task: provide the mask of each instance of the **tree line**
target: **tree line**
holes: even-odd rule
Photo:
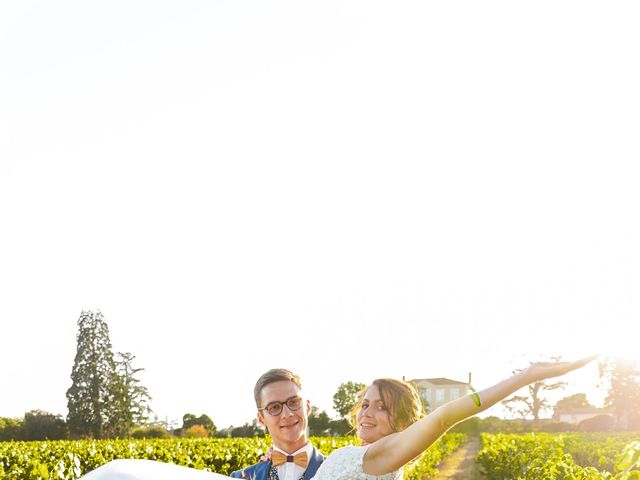
[[[149,421],[152,414],[150,393],[139,378],[139,373],[145,369],[134,367],[135,355],[129,352],[113,352],[107,324],[101,312],[82,311],[78,321],[77,348],[71,373],[72,384],[66,393],[68,412],[67,418],[39,410],[28,411],[22,419],[0,417],[0,440],[24,440],[143,437],[150,438],[177,436],[186,437],[242,437],[265,436],[264,429],[254,420],[239,426],[230,426],[219,431],[209,415],[188,413],[183,416],[181,427],[170,430],[166,424]],[[589,422],[588,430],[640,430],[640,371],[635,363],[622,359],[607,358],[600,363],[600,379],[609,391],[604,403],[614,414],[612,424],[602,419]],[[528,386],[525,395],[516,395],[503,402],[507,408],[522,419],[533,417],[532,421],[510,421],[490,417],[486,420],[472,419],[457,427],[461,431],[495,431],[499,428],[509,431],[576,429],[569,424],[540,426],[540,413],[551,408],[543,393],[565,387],[565,382],[550,383],[543,380]],[[333,419],[325,412],[313,406],[309,419],[309,433],[316,436],[345,435],[353,431],[348,419],[365,384],[349,381],[341,384],[333,397],[333,406],[341,418]],[[571,407],[591,407],[583,393],[561,399],[556,405],[556,409]],[[425,410],[429,411],[429,405],[425,403]]]
[[[71,387],[66,391],[68,414],[66,418],[41,410],[35,410],[24,413],[24,418],[10,418],[0,417],[0,441],[13,440],[52,440],[61,439],[145,437],[152,438],[176,436],[187,437],[242,437],[265,436],[264,429],[254,420],[239,426],[231,426],[218,430],[212,419],[206,414],[196,415],[188,412],[182,417],[182,427],[171,429],[161,422],[150,421],[152,414],[150,393],[140,380],[139,373],[145,369],[134,366],[135,355],[129,352],[113,352],[108,326],[101,311],[82,311],[78,320],[77,347],[71,374]],[[314,406],[309,417],[310,435],[345,435],[351,431],[351,426],[347,420],[347,410],[354,404],[358,393],[365,385],[352,382],[343,383],[334,396],[334,405],[342,418],[331,419],[326,411],[320,411]]]

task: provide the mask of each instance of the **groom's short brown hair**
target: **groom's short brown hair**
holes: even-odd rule
[[[260,397],[262,389],[267,385],[279,381],[291,381],[296,384],[302,390],[300,379],[299,377],[288,370],[284,369],[271,369],[262,375],[257,381],[254,388],[254,396],[257,408],[261,408],[260,402],[261,398]]]

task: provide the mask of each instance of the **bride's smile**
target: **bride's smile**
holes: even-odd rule
[[[389,434],[395,432],[390,422],[389,411],[386,406],[384,401],[381,397],[378,387],[372,384],[367,390],[362,400],[362,403],[357,415],[357,432],[363,444],[371,443]]]

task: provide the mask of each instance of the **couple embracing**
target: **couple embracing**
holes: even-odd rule
[[[315,476],[325,458],[308,440],[306,434],[309,414],[311,410],[310,400],[304,398],[300,378],[286,369],[272,369],[261,376],[256,383],[254,391],[258,420],[270,433],[273,443],[270,461],[262,462],[232,473],[231,477],[258,480],[309,480]],[[363,445],[367,445],[396,431],[403,430],[422,416],[422,403],[415,389],[406,382],[390,379],[378,379],[364,392],[351,420]],[[354,450],[355,456],[351,455],[345,457],[347,464],[339,466],[344,470],[354,469],[353,474],[357,474],[362,466],[362,456],[358,450]],[[391,479],[402,475],[399,470],[387,476]]]
[[[353,423],[362,445],[340,448],[325,458],[308,441],[306,434],[310,403],[304,396],[299,378],[287,370],[275,369],[267,372],[258,379],[254,390],[259,422],[267,428],[273,440],[273,448],[271,459],[232,473],[231,478],[258,480],[401,480],[403,473],[403,466],[417,457],[455,424],[484,410],[531,383],[564,374],[586,365],[595,357],[589,357],[573,362],[537,363],[491,387],[444,404],[425,417],[419,395],[411,385],[400,380],[388,379],[377,379],[363,391],[354,414]],[[146,460],[115,460],[87,474],[82,480],[222,480],[230,478],[214,473]]]

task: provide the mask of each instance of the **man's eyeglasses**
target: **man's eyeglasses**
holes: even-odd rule
[[[290,411],[296,411],[300,409],[303,402],[302,398],[297,396],[293,396],[282,402],[275,401],[268,404],[264,407],[257,409],[260,411],[266,411],[272,416],[277,416],[281,414],[283,409],[283,405],[286,405]]]

